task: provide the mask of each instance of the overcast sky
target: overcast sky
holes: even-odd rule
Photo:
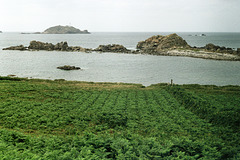
[[[71,25],[82,30],[87,29],[91,32],[101,31],[108,32],[112,32],[116,31],[123,32],[194,32],[240,32],[240,0],[0,0],[0,30],[5,31],[42,31],[49,27],[57,25]]]

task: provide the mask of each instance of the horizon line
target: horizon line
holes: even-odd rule
[[[135,33],[240,33],[240,31],[88,31],[91,33],[100,33],[98,32],[105,33],[130,33],[128,32]],[[39,31],[8,31],[0,30],[3,33],[34,33]]]

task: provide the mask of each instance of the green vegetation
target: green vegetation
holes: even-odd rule
[[[0,159],[58,159],[62,160],[79,159],[196,159],[240,159],[240,126],[240,86],[226,86],[222,87],[214,86],[190,85],[181,85],[169,86],[166,84],[153,85],[146,88],[140,85],[132,84],[110,83],[97,83],[75,82],[60,80],[55,81],[45,80],[32,80],[17,78],[0,77]]]

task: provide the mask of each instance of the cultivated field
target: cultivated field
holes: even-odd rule
[[[31,80],[16,78],[0,77],[0,159],[111,159],[228,159],[240,159],[240,86],[226,86],[222,87],[214,86],[188,85],[178,85],[170,86],[166,84],[159,84],[146,87],[136,84],[75,82],[59,80],[55,81],[45,80]]]

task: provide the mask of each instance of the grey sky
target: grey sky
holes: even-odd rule
[[[42,31],[49,27],[57,25],[71,25],[82,30],[87,28],[90,32],[99,31],[118,31],[155,32],[153,31],[162,32],[168,31],[171,32],[189,32],[194,31],[205,32],[240,32],[240,0],[0,0],[0,30],[5,31]]]

